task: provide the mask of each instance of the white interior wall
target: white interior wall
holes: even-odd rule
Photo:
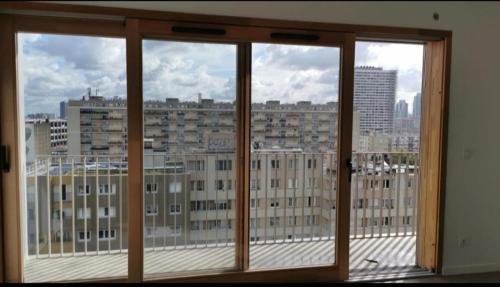
[[[500,168],[498,164],[500,160],[500,133],[498,115],[500,101],[500,2],[305,2],[136,2],[91,2],[79,1],[71,4],[98,5],[179,12],[277,19],[406,27],[453,30],[452,53],[447,175],[446,182],[446,203],[444,241],[444,258],[443,273],[448,274],[495,271],[500,271],[500,209],[498,205],[500,198]],[[440,17],[439,21],[433,20],[433,12],[438,12]],[[460,238],[467,239],[463,248],[459,247]]]

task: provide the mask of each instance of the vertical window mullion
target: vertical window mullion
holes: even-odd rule
[[[128,209],[129,213],[128,218],[128,278],[129,282],[141,282],[143,279],[143,228],[144,224],[143,197],[143,113],[142,76],[142,39],[139,30],[139,25],[140,21],[136,19],[126,19],[126,47],[127,69],[127,96],[128,118],[128,149],[129,153],[128,162],[128,174],[137,176],[128,176]]]
[[[237,230],[235,239],[235,244],[237,249],[236,256],[236,265],[238,270],[248,270],[249,266],[249,246],[250,216],[249,207],[250,196],[249,192],[250,164],[250,139],[251,97],[250,93],[251,77],[251,43],[238,43],[237,60],[238,65],[237,86],[237,121],[238,125],[235,163],[236,173],[235,189],[236,199],[235,211],[236,217],[235,226]],[[256,162],[258,169],[261,163]]]

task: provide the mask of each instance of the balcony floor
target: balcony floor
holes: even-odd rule
[[[127,273],[127,253],[120,254],[106,254],[64,257],[42,258],[37,259],[32,258],[25,260],[25,282],[37,282],[83,280],[121,276],[125,277]],[[351,278],[363,275],[386,274],[407,272],[415,269],[416,240],[415,236],[361,239],[351,239],[350,248],[350,262]],[[216,247],[212,248],[182,249],[164,251],[146,252],[145,257],[145,274],[160,274],[168,272],[186,272],[199,270],[231,268],[234,263],[234,247]],[[332,241],[318,241],[316,242],[281,243],[251,246],[250,255],[251,268],[261,268],[291,266],[332,263],[333,257],[324,254],[333,254],[334,248]]]

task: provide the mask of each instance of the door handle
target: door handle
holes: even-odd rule
[[[351,183],[352,173],[352,163],[351,158],[347,158],[346,161],[346,166],[348,169],[349,176],[348,178],[348,182]]]
[[[0,152],[0,169],[4,172],[9,172],[10,168],[9,151],[9,150],[8,146],[4,145],[1,145]]]

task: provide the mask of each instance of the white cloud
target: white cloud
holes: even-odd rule
[[[202,93],[203,98],[211,98],[217,101],[234,101],[236,96],[236,85],[231,83],[235,81],[237,68],[236,63],[236,45],[188,43],[163,41],[148,41],[144,42],[143,48],[144,100],[164,100],[168,97],[175,97],[181,100],[196,101],[198,93]]]
[[[125,39],[117,39],[94,37],[31,34],[21,33],[19,37],[22,49],[21,53],[20,69],[23,82],[25,114],[41,112],[59,114],[59,102],[71,99],[78,99],[85,95],[88,88],[98,88],[102,96],[109,97],[118,96],[124,98],[126,94]]]
[[[324,103],[328,101],[337,101],[338,97],[338,72],[339,52],[339,48],[296,46],[289,45],[253,44],[252,75],[252,102],[264,102],[268,100],[279,100],[283,103],[291,103],[308,100],[314,103]]]
[[[51,112],[57,114],[59,101],[81,98],[86,92],[88,87],[99,88],[100,94],[106,97],[126,97],[126,75],[125,40],[108,38],[31,34],[22,33],[20,39],[23,45],[21,69],[24,80],[25,106],[26,113],[39,112]],[[212,98],[218,101],[234,101],[236,92],[236,45],[210,44],[148,40],[143,43],[143,86],[145,100],[163,100],[168,97],[176,97],[182,100],[196,100],[198,93],[202,93],[204,98]],[[340,54],[338,48],[317,47],[294,45],[253,44],[252,102],[264,102],[268,100],[278,100],[289,103],[304,100],[320,103],[338,100],[339,60]],[[421,84],[423,53],[423,45],[362,42],[357,42],[356,65],[367,65],[398,70],[397,98],[405,98],[411,107],[413,96],[420,91]]]

